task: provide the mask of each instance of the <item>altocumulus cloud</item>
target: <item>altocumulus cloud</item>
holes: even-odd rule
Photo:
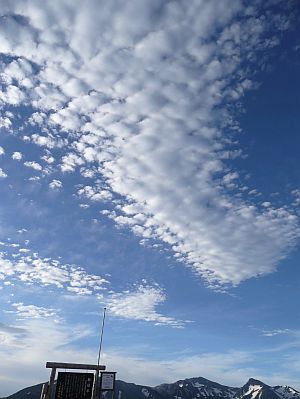
[[[21,302],[19,303],[13,303],[12,305],[16,310],[15,314],[17,314],[19,318],[25,318],[23,319],[30,318],[44,318],[56,316],[56,312],[57,313],[54,309],[36,306],[37,305],[25,305],[25,304]]]
[[[251,5],[241,0],[142,1],[138,0],[105,2],[93,0],[68,2],[64,0],[47,2],[41,7],[40,1],[1,1],[1,51],[8,56],[1,66],[1,78],[4,88],[0,99],[2,106],[27,105],[35,109],[27,124],[43,126],[43,135],[23,138],[47,149],[47,158],[53,160],[56,170],[66,173],[79,169],[83,175],[101,177],[105,189],[95,186],[84,187],[79,194],[91,200],[111,200],[111,195],[123,196],[123,203],[107,214],[118,223],[127,226],[144,239],[158,239],[171,246],[177,258],[190,266],[213,287],[229,283],[235,284],[252,277],[272,272],[295,244],[299,234],[297,217],[288,208],[260,207],[249,198],[244,200],[236,194],[241,188],[237,182],[238,173],[228,167],[230,160],[241,153],[227,133],[238,129],[230,110],[246,91],[255,87],[252,76],[263,52],[278,44],[276,33],[288,27],[288,17],[273,14],[267,6],[273,2],[255,2]],[[38,171],[42,169],[37,160],[23,164]],[[65,150],[58,160],[51,152],[56,146]],[[285,2],[276,2],[278,7],[284,7]]]
[[[90,295],[105,289],[105,285],[109,281],[99,276],[86,273],[83,268],[73,265],[65,265],[56,260],[48,258],[40,258],[37,253],[31,254],[22,255],[23,251],[20,248],[18,260],[12,260],[7,257],[6,253],[0,251],[0,264],[1,268],[0,275],[0,281],[8,282],[19,281],[29,285],[34,284],[44,287],[49,286],[53,286],[60,289],[64,289],[77,295]]]
[[[2,289],[2,285],[9,285],[22,283],[28,286],[45,287],[49,287],[57,289],[69,298],[84,298],[95,295],[102,304],[108,307],[111,315],[121,318],[139,320],[153,323],[157,325],[166,325],[175,328],[183,328],[188,321],[178,320],[171,317],[162,315],[157,308],[164,303],[167,299],[163,289],[159,285],[155,284],[151,286],[145,281],[140,285],[134,286],[129,290],[122,292],[116,292],[112,290],[107,291],[109,281],[98,275],[93,274],[89,274],[81,267],[75,265],[63,264],[57,260],[49,258],[42,258],[36,253],[32,253],[28,248],[26,251],[17,244],[10,242],[9,244],[1,243],[1,246],[6,246],[18,251],[11,256],[5,251],[0,251],[0,289]],[[14,313],[17,317],[22,319],[35,318],[44,318],[55,317],[57,321],[60,321],[59,312],[51,308],[47,308],[33,304],[12,303],[13,310],[6,310],[5,313]]]

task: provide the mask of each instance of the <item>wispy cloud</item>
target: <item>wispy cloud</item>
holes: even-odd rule
[[[21,328],[9,326],[2,323],[0,323],[0,331],[3,332],[13,334],[21,334],[26,332],[27,331]]]
[[[300,365],[295,356],[289,359],[294,361],[293,366],[295,373],[294,379],[286,375],[283,367],[281,374],[264,371],[260,364],[260,356],[249,351],[229,351],[221,353],[208,352],[196,354],[192,356],[177,356],[175,360],[161,356],[158,360],[149,360],[139,355],[133,347],[127,347],[127,351],[121,352],[112,348],[108,350],[104,348],[101,363],[105,364],[109,369],[118,371],[118,378],[129,382],[133,381],[140,384],[155,385],[165,382],[171,382],[193,376],[202,376],[230,386],[241,386],[252,376],[274,385],[279,383],[288,384],[297,388],[299,384],[296,375]],[[49,371],[45,369],[45,362],[51,360],[67,359],[71,362],[84,363],[95,363],[97,355],[97,340],[95,340],[95,347],[85,347],[76,345],[82,338],[91,337],[95,334],[95,330],[83,325],[66,326],[62,323],[54,325],[48,319],[29,319],[22,322],[19,326],[20,331],[15,328],[4,334],[7,338],[5,346],[0,345],[0,364],[6,364],[1,373],[1,385],[3,392],[8,394],[12,393],[11,382],[11,376],[17,373],[20,377],[15,383],[13,390],[49,379]],[[23,332],[22,341],[18,335],[21,330]]]
[[[263,336],[271,337],[284,334],[289,334],[291,331],[288,329],[275,329],[273,330],[263,330],[262,333]]]
[[[21,325],[17,328],[11,328],[11,331],[0,331],[0,356],[1,364],[6,366],[1,368],[1,388],[3,393],[11,394],[13,390],[21,389],[31,384],[36,384],[45,381],[49,378],[49,374],[45,367],[46,362],[50,360],[59,361],[59,359],[66,358],[78,363],[91,362],[95,362],[92,351],[72,347],[77,340],[92,333],[88,326],[78,325],[72,329],[68,328],[63,324],[55,324],[47,319],[34,319],[30,318],[23,321]],[[12,384],[16,371],[20,377],[12,389]]]
[[[127,291],[120,293],[114,293],[108,298],[107,303],[108,308],[111,314],[121,317],[136,320],[141,320],[153,322],[157,325],[168,325],[179,328],[184,326],[186,322],[169,317],[167,317],[157,312],[157,307],[166,300],[166,296],[162,289],[158,286],[141,285],[132,291]]]

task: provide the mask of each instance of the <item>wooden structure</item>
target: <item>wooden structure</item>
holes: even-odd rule
[[[63,369],[90,370],[95,371],[95,375],[93,388],[92,393],[92,399],[95,399],[96,397],[97,390],[99,378],[99,371],[106,369],[106,366],[102,365],[80,364],[72,363],[68,363],[46,362],[46,368],[51,368],[51,372],[49,382],[43,385],[43,389],[42,390],[40,399],[53,399],[51,398],[53,390],[56,374],[57,369]]]

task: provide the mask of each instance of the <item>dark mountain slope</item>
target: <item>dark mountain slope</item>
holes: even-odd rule
[[[117,380],[114,399],[300,399],[300,393],[296,390],[287,386],[278,386],[272,387],[260,381],[251,378],[243,387],[239,388],[225,386],[201,377],[181,380],[170,384],[162,384],[155,387],[144,386]],[[42,387],[42,383],[34,386],[23,389],[3,399],[39,399]],[[111,399],[111,393],[104,393],[102,398],[107,399]]]

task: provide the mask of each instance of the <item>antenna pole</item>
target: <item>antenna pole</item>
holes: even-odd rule
[[[95,378],[92,395],[92,399],[98,399],[98,394],[97,396],[98,391],[99,371],[99,367],[100,363],[102,346],[104,329],[106,312],[106,308],[104,306],[103,311],[102,323],[101,332],[99,346],[98,358],[97,363],[98,369],[97,369],[95,374]],[[101,396],[101,392],[100,390],[100,394]]]
[[[100,363],[101,353],[103,338],[104,329],[105,321],[106,311],[106,307],[104,307],[103,312],[102,324],[100,340],[98,356],[97,366],[98,365],[99,367]]]

